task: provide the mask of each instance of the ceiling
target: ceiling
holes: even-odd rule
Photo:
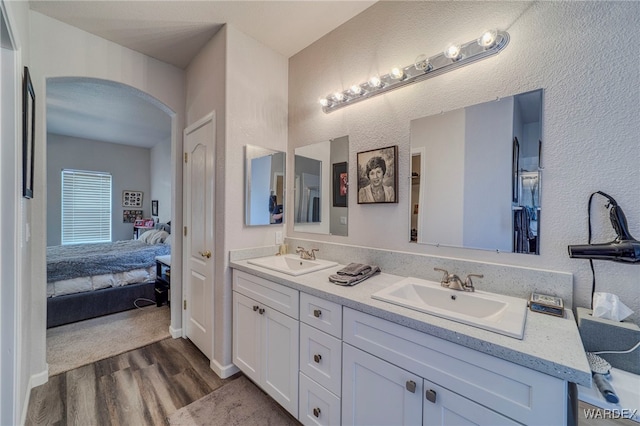
[[[250,1],[194,1],[190,0],[168,1],[109,1],[29,0],[30,8],[38,12],[138,52],[184,69],[207,42],[224,24],[229,24],[287,58],[295,54],[372,5],[376,1],[327,1],[323,0],[277,1],[266,0]],[[157,140],[158,136],[146,134],[140,123],[157,116],[158,107],[144,101],[140,94],[122,87],[114,93],[109,93],[115,86],[107,82],[90,82],[80,79],[62,79],[47,85],[47,124],[53,132],[84,138],[149,147],[150,139]],[[110,123],[113,119],[110,133],[106,131]]]

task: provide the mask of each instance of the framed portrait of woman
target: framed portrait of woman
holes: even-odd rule
[[[366,151],[357,153],[358,189],[358,204],[385,203],[398,203],[397,190],[397,155],[398,147],[396,145],[388,147]]]

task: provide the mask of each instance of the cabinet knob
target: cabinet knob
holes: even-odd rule
[[[318,418],[319,418],[321,412],[320,408],[317,408],[317,407],[313,409],[313,415]]]
[[[426,395],[425,395],[427,400],[433,403],[436,403],[436,391],[430,389],[426,391]]]
[[[264,314],[265,310],[264,308],[260,308],[258,311],[260,315]]]
[[[414,380],[410,380],[406,382],[406,388],[409,392],[414,393],[415,393],[416,387],[416,382],[412,381]]]
[[[253,310],[254,312],[258,310],[259,308],[259,306],[257,305],[253,305]]]
[[[320,362],[322,358],[323,357],[319,354],[314,354],[313,358],[316,363],[320,363]]]
[[[322,311],[319,309],[315,309],[313,312],[314,316],[317,318],[318,318],[322,315]]]

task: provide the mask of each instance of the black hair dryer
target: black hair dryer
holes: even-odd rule
[[[640,263],[640,242],[632,237],[629,232],[626,218],[622,209],[612,197],[599,191],[591,195],[598,194],[605,196],[609,201],[608,205],[611,223],[617,235],[615,239],[609,243],[580,245],[568,245],[569,257],[574,258],[604,260],[608,260],[626,263]]]

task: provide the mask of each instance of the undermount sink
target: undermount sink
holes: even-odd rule
[[[444,287],[439,283],[421,279],[409,277],[402,280],[373,294],[372,298],[448,319],[522,340],[527,312],[527,301],[523,299],[480,291],[470,292],[454,290]]]
[[[250,259],[246,262],[253,265],[262,267],[283,273],[295,276],[317,271],[335,266],[339,263],[335,262],[317,259],[311,260],[301,259],[299,255],[289,254],[291,255],[281,255],[264,257],[260,258]]]

